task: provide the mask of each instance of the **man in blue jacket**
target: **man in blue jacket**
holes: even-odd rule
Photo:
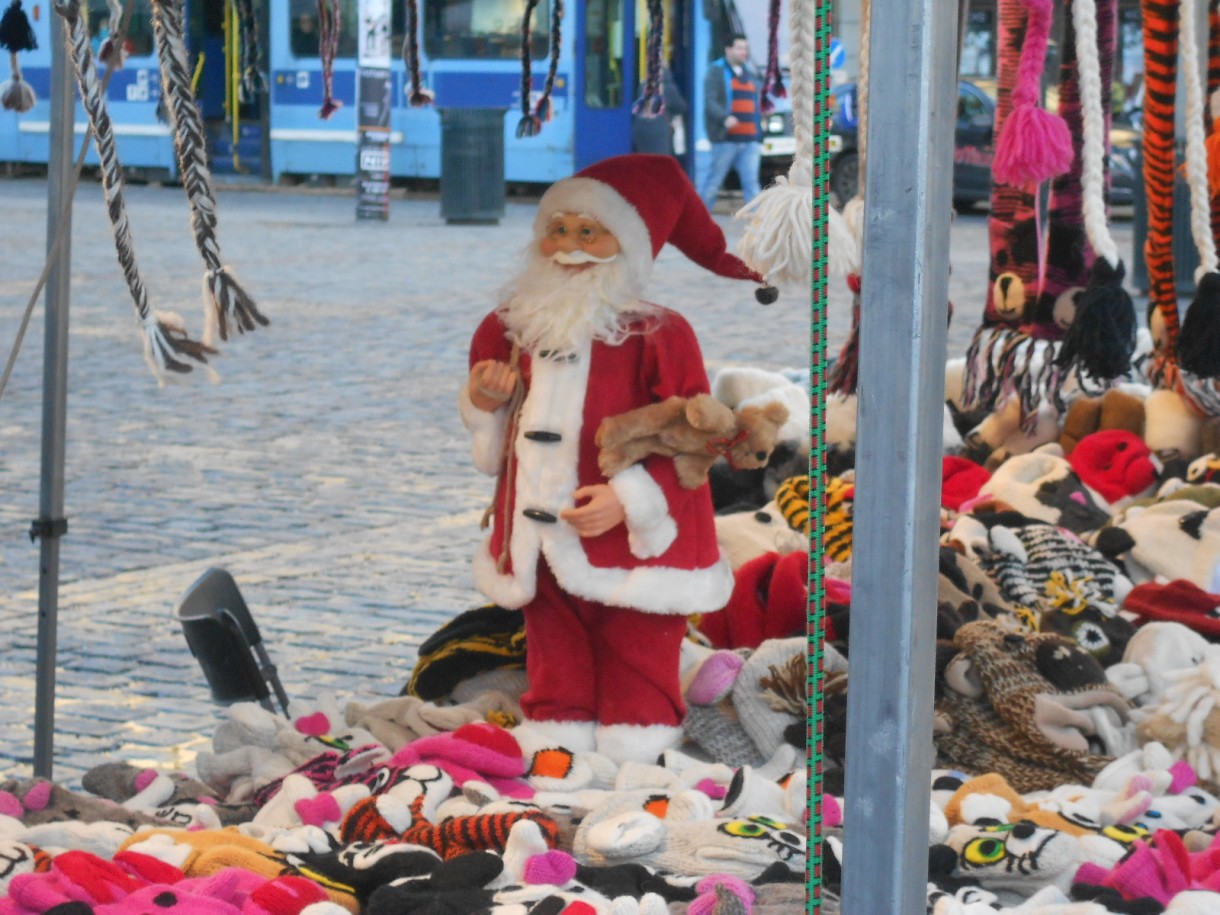
[[[740,180],[745,202],[750,202],[759,192],[759,176],[762,132],[760,111],[762,78],[748,63],[749,45],[745,35],[731,34],[726,41],[724,57],[709,66],[704,85],[705,122],[706,134],[712,146],[711,164],[699,188],[699,195],[709,210],[713,208],[721,185],[731,168],[735,170]]]

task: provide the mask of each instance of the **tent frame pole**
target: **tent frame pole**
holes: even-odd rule
[[[39,589],[33,774],[48,779],[52,778],[60,559],[60,538],[68,531],[64,510],[64,488],[71,239],[71,199],[74,170],[73,151],[75,111],[75,92],[65,44],[64,23],[58,15],[49,16],[52,61],[48,174],[47,251],[55,259],[45,286],[45,314],[40,495],[39,514],[30,531],[31,538],[40,540]],[[61,232],[63,236],[56,252],[54,239]]]
[[[872,4],[869,84],[880,89],[869,97],[858,397],[857,478],[854,523],[851,662],[846,753],[846,837],[842,905],[845,915],[923,912],[926,906],[937,584],[937,564],[948,291],[948,263],[959,8],[942,0],[910,0],[906,3]]]

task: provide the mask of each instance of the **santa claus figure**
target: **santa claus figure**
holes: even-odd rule
[[[506,608],[524,608],[529,688],[521,700],[528,727],[572,750],[596,750],[616,760],[655,761],[661,751],[679,742],[685,712],[679,681],[679,653],[689,615],[719,610],[730,597],[734,578],[717,545],[709,487],[680,488],[672,458],[653,455],[607,479],[599,472],[595,436],[601,420],[673,396],[688,397],[710,391],[702,356],[692,328],[678,313],[640,299],[657,254],[667,242],[719,276],[762,281],[726,248],[725,239],[675,160],[659,155],[628,155],[605,160],[553,185],[541,199],[523,270],[503,290],[499,307],[485,318],[472,338],[469,380],[460,393],[460,415],[473,436],[473,458],[477,468],[498,478],[489,534],[474,560],[475,583],[487,597]]]

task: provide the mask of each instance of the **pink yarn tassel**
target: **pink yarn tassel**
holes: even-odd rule
[[[1071,167],[1073,152],[1070,132],[1063,118],[1038,106],[1039,92],[1052,16],[1050,0],[1024,0],[1029,11],[1025,40],[1020,59],[1017,82],[1012,95],[1012,110],[1004,122],[996,146],[992,169],[994,179],[1000,183],[1017,186],[1042,182],[1065,172]]]

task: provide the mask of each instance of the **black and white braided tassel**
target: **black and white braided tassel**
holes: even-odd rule
[[[122,69],[126,59],[126,51],[121,40],[115,41],[123,37],[118,35],[118,31],[123,20],[123,8],[119,0],[107,0],[111,33],[100,45],[97,56],[99,60],[113,70]]]
[[[258,95],[267,92],[267,84],[261,68],[261,51],[257,18],[254,11],[252,0],[235,0],[239,28],[240,44],[240,71],[239,94],[241,103],[252,102]]]
[[[231,321],[239,333],[270,323],[259,311],[254,301],[222,262],[220,246],[216,234],[216,204],[207,163],[203,123],[191,91],[190,75],[183,31],[182,0],[152,0],[154,35],[161,68],[163,93],[166,97],[182,181],[190,204],[195,241],[206,267],[203,283],[206,321],[205,343],[214,343],[217,329],[221,340],[227,340]]]
[[[92,128],[104,192],[115,241],[118,260],[132,296],[145,337],[145,357],[159,380],[163,380],[166,372],[187,373],[194,368],[183,357],[206,364],[206,356],[217,351],[206,345],[190,339],[177,315],[153,312],[148,303],[147,292],[137,266],[124,200],[122,170],[118,160],[113,128],[101,93],[86,27],[81,15],[79,0],[54,0],[54,9],[64,20],[66,28],[66,47],[74,67],[83,106]]]

